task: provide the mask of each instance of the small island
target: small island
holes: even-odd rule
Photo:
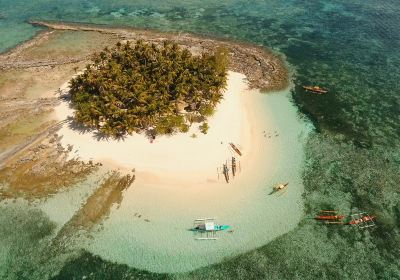
[[[148,43],[138,39],[133,45],[128,41],[124,43],[118,42],[114,48],[106,48],[92,57],[92,64],[88,64],[84,72],[70,81],[70,90],[72,105],[75,110],[74,120],[78,123],[95,130],[107,136],[118,137],[128,134],[146,132],[151,136],[187,132],[192,123],[203,123],[199,126],[201,133],[207,133],[208,127],[207,118],[213,114],[216,105],[221,101],[227,82],[228,52],[224,47],[217,47],[213,53],[203,53],[199,55],[193,55],[188,49],[180,47],[177,43],[165,40],[162,44]]]
[[[197,269],[262,245],[297,225],[301,212],[301,178],[300,173],[303,129],[298,122],[298,111],[291,105],[287,89],[281,94],[259,94],[283,90],[288,84],[287,72],[280,57],[267,49],[248,44],[187,34],[164,33],[155,31],[53,22],[40,24],[43,30],[33,39],[0,56],[0,109],[1,141],[0,165],[5,166],[0,175],[0,195],[4,201],[13,197],[25,208],[25,198],[52,220],[49,235],[32,253],[45,262],[57,254],[82,243],[94,255],[143,270],[166,272],[178,272]],[[212,246],[197,245],[192,232],[187,230],[195,218],[218,216],[219,220],[235,227],[234,233],[228,233]],[[290,195],[284,204],[274,196],[267,196],[279,177],[291,184]],[[254,224],[267,224],[271,226],[247,230]],[[224,177],[224,166],[229,169],[229,183]],[[240,150],[241,155],[232,150],[231,142]],[[284,224],[276,216],[285,218]],[[85,236],[92,237],[89,244]],[[205,250],[192,250],[200,246]]]

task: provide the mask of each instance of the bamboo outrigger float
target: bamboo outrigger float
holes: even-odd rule
[[[242,156],[242,154],[240,150],[232,143],[229,143],[232,149],[240,156]]]
[[[328,92],[328,90],[326,89],[324,89],[318,86],[303,86],[303,90],[304,89],[307,91],[319,94],[324,94]]]

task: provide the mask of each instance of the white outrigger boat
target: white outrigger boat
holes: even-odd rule
[[[194,220],[194,224],[192,229],[190,230],[192,231],[200,234],[200,237],[197,237],[196,240],[216,240],[218,239],[217,234],[217,232],[226,230],[230,228],[230,226],[228,225],[217,225],[214,218],[201,218],[203,219],[198,219]]]

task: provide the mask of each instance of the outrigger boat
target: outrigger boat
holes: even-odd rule
[[[336,210],[321,210],[318,215],[313,218],[315,219],[325,223],[332,224],[342,224],[357,226],[357,227],[362,229],[376,226],[374,222],[374,221],[376,217],[375,216],[371,216],[364,212],[355,213],[350,215],[351,220],[348,222],[344,223],[343,220],[346,217],[343,215],[338,215],[338,211]]]
[[[338,211],[334,210],[321,210],[318,215],[313,218],[315,219],[326,223],[333,224],[343,224],[343,222],[342,220],[346,217],[343,215],[338,215]]]
[[[189,230],[200,234],[200,237],[196,238],[198,240],[214,240],[218,239],[216,235],[217,232],[227,230],[232,227],[228,225],[217,225],[214,218],[204,218],[200,219],[196,219],[194,222],[193,228]]]
[[[232,157],[232,172],[233,178],[235,176],[236,172],[236,161],[235,157]]]
[[[281,183],[275,186],[270,194],[271,195],[277,192],[280,192],[285,190],[289,183],[288,182],[286,183]]]
[[[212,228],[211,226],[208,230],[219,231],[221,231],[229,229],[231,227],[228,225],[218,225],[214,224]],[[193,231],[207,231],[206,226],[204,223],[203,225],[199,225],[191,229]]]
[[[229,183],[229,170],[227,166],[227,164],[223,164],[223,173],[225,177],[226,182]]]
[[[232,143],[229,143],[233,150],[240,156],[242,156],[242,154],[240,150]]]
[[[360,228],[366,228],[375,226],[375,225],[374,221],[376,217],[375,216],[371,216],[366,213],[362,212],[354,214],[351,215],[351,220],[349,223],[350,225],[357,226]]]
[[[326,89],[324,89],[318,86],[303,86],[303,90],[304,88],[307,92],[308,91],[319,94],[324,94],[328,92],[328,90]]]

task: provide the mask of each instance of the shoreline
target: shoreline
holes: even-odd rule
[[[227,47],[230,51],[230,64],[229,69],[233,71],[243,73],[249,81],[250,88],[256,88],[265,91],[275,91],[284,90],[289,84],[289,75],[288,68],[281,54],[277,53],[270,49],[258,46],[253,44],[218,38],[212,38],[200,35],[187,33],[160,32],[155,30],[139,29],[128,27],[108,27],[100,25],[42,21],[29,21],[30,24],[48,28],[48,30],[39,31],[35,37],[19,45],[7,52],[0,55],[0,69],[8,69],[18,67],[29,67],[52,66],[63,64],[74,63],[88,59],[88,57],[81,60],[64,61],[57,63],[49,63],[45,65],[40,63],[22,64],[16,60],[6,63],[11,58],[25,49],[38,43],[53,31],[77,31],[98,32],[104,34],[117,36],[122,40],[133,40],[142,39],[149,42],[159,43],[166,39],[175,41],[179,44],[188,48],[195,53],[212,51],[215,47],[220,46]]]

